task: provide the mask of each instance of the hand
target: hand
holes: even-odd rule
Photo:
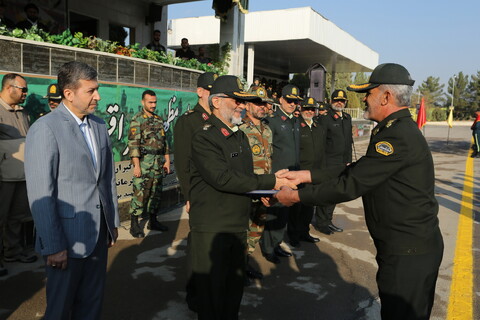
[[[277,190],[279,190],[282,186],[286,186],[292,189],[297,189],[297,184],[286,178],[278,178],[277,176],[275,183],[274,189]]]
[[[290,183],[297,185],[301,184],[302,183],[311,183],[312,181],[311,177],[311,173],[309,170],[291,171],[285,171],[281,170],[276,172],[279,173],[279,178],[284,178],[290,180]]]
[[[190,209],[190,201],[186,201],[185,208],[186,212],[189,213]]]
[[[167,162],[166,161],[163,167],[165,171],[166,175],[167,174],[171,173],[170,168],[170,161]]]
[[[140,166],[134,166],[133,174],[135,176],[133,177],[140,178],[142,174]]]
[[[118,237],[118,229],[116,228],[114,228],[112,232],[111,238],[112,237],[108,246],[108,247],[112,247],[115,243]]]
[[[47,266],[51,266],[51,267],[60,269],[65,270],[67,267],[67,261],[68,257],[67,254],[67,250],[64,250],[57,253],[50,255],[47,256],[47,260],[46,262]]]
[[[271,207],[272,206],[278,202],[277,199],[268,197],[261,197],[260,199],[263,205],[267,207]]]
[[[284,205],[289,207],[296,203],[300,202],[299,196],[298,194],[298,190],[293,190],[290,188],[286,187],[282,187],[279,192],[277,192],[274,196],[280,203]]]

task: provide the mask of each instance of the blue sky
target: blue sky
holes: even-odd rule
[[[461,71],[466,75],[476,74],[480,69],[480,0],[405,0],[401,1],[381,0],[370,0],[366,1],[350,0],[339,1],[329,0],[250,0],[250,11],[258,11],[309,6],[379,54],[379,63],[394,62],[404,65],[408,69],[418,85],[429,76],[440,77],[441,83],[446,83],[450,77]],[[169,6],[169,19],[198,16],[213,15],[212,0],[207,0]]]

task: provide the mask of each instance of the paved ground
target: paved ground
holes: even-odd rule
[[[344,228],[345,232],[329,236],[321,235],[312,229],[312,234],[320,237],[321,241],[316,245],[303,243],[300,248],[292,250],[285,244],[285,248],[293,251],[294,257],[282,260],[281,265],[274,265],[264,260],[258,252],[254,255],[254,262],[264,273],[265,279],[245,289],[241,310],[240,319],[256,320],[279,319],[379,319],[379,304],[375,282],[376,264],[374,259],[375,251],[364,222],[361,199],[336,206],[335,223]],[[103,319],[181,319],[195,319],[195,315],[187,309],[184,301],[186,235],[188,231],[188,219],[181,207],[159,217],[169,226],[171,231],[164,233],[152,232],[144,239],[132,239],[128,233],[128,224],[122,227],[120,239],[109,255],[108,277],[104,307]],[[426,125],[425,133],[433,153],[436,169],[436,193],[440,206],[439,218],[446,245],[436,292],[436,299],[432,319],[446,319],[451,297],[460,290],[450,290],[452,271],[457,263],[454,258],[466,163],[471,134],[468,124],[462,125],[457,124],[451,129],[448,146],[446,142],[447,129],[445,125]],[[6,264],[11,274],[0,279],[0,319],[38,319],[42,317],[45,306],[45,283],[42,261],[32,265]],[[478,278],[479,244],[479,181],[480,165],[473,168],[474,193],[467,200],[473,201],[473,244],[473,268],[466,272],[473,274],[473,287],[470,292],[460,292],[461,296],[473,295],[473,310],[480,310],[480,283]],[[367,141],[355,145],[359,156],[364,152]],[[470,319],[480,319],[478,311]],[[478,165],[480,160],[476,159],[474,163]]]

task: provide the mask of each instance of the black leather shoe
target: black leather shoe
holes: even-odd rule
[[[300,247],[300,241],[298,240],[290,240],[289,242],[290,246],[294,247],[295,248]]]
[[[276,254],[264,254],[265,259],[270,262],[275,264],[279,264],[280,262],[280,260]]]
[[[150,230],[164,231],[168,231],[168,227],[158,222],[156,215],[152,214],[154,215],[150,215],[150,217],[149,221],[147,225],[147,228]]]
[[[333,223],[332,223],[328,225],[328,228],[334,232],[343,232],[343,229],[334,225]]]
[[[331,235],[335,233],[327,226],[314,226],[315,229],[321,233],[322,233],[326,235]]]
[[[246,269],[246,274],[248,278],[253,279],[263,279],[263,274],[259,271],[252,267],[251,265],[247,264]]]
[[[304,236],[300,237],[300,241],[308,242],[312,243],[316,243],[320,241],[320,239],[312,236],[310,235],[306,235],[308,236]]]
[[[289,252],[284,250],[279,246],[277,246],[276,248],[275,246],[274,252],[276,256],[285,257],[291,257],[292,255],[293,254]]]

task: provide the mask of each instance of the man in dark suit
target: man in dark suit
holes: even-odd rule
[[[32,3],[28,3],[24,8],[25,13],[26,15],[26,19],[21,21],[17,23],[16,27],[20,29],[29,29],[35,26],[39,29],[41,29],[48,32],[48,28],[43,24],[39,21],[39,11],[38,7],[34,4]]]
[[[106,126],[103,120],[93,115],[100,98],[98,91],[97,73],[95,69],[81,62],[69,62],[60,68],[58,76],[58,85],[63,99],[61,104],[55,110],[36,121],[27,135],[25,165],[28,196],[37,231],[36,249],[44,258],[46,263],[47,283],[46,290],[47,298],[46,319],[100,319],[106,273],[107,255],[107,247],[113,245],[117,237],[117,228],[119,224],[113,153]]]

